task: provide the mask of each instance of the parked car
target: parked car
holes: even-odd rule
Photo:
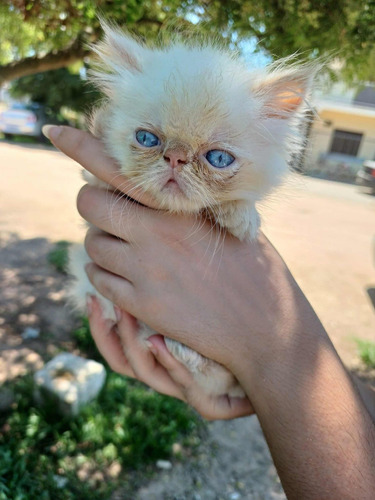
[[[24,104],[26,103],[15,102],[6,110],[0,114],[0,131],[4,134],[7,139],[11,139],[15,135],[31,136],[40,139],[44,139],[41,130],[46,123],[58,123],[57,119],[51,115],[43,105],[36,103]]]
[[[357,174],[356,180],[356,184],[361,187],[369,189],[375,196],[375,161],[366,160],[360,169]]]

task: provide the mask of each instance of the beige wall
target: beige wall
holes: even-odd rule
[[[318,161],[320,154],[329,152],[334,130],[337,129],[357,133],[362,133],[363,136],[357,157],[371,160],[375,159],[375,116],[371,117],[367,116],[356,115],[342,111],[326,110],[322,110],[315,119],[312,129],[310,139],[309,151],[306,162],[307,169]]]

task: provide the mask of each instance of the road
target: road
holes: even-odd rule
[[[347,364],[353,365],[356,349],[353,338],[358,337],[375,341],[375,314],[367,290],[375,287],[374,251],[372,241],[375,235],[375,198],[359,192],[354,186],[299,176],[293,179],[265,203],[261,210],[263,217],[263,229],[278,249],[323,322],[341,356]],[[76,242],[82,238],[84,227],[75,209],[75,199],[77,191],[82,184],[79,167],[54,149],[46,146],[12,144],[0,141],[0,234],[15,233],[22,239],[45,237],[51,240],[68,239]]]

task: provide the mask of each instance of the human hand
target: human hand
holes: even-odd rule
[[[113,235],[90,231],[86,239],[86,249],[95,263],[86,269],[90,279],[96,288],[113,302],[164,335],[177,340],[227,367],[239,378],[242,372],[256,372],[258,361],[267,355],[272,362],[274,355],[268,346],[278,338],[286,341],[299,321],[296,301],[303,297],[279,255],[262,235],[256,243],[243,243],[229,235],[222,235],[209,223],[192,216],[177,216],[155,211],[120,198],[108,197],[106,191],[85,186],[79,195],[78,206],[81,215],[92,224]],[[142,203],[153,206],[153,200],[133,186],[123,175],[119,174],[117,165],[103,153],[103,144],[89,134],[66,127],[49,129],[49,135],[58,147],[102,180],[126,192]],[[52,132],[57,130],[59,134],[53,138]]]
[[[200,415],[209,420],[218,419],[231,419],[254,413],[252,406],[247,398],[231,398],[227,396],[213,396],[206,394],[196,382],[190,372],[169,353],[162,336],[154,335],[149,338],[149,350],[145,349],[137,339],[138,327],[137,320],[126,312],[116,308],[117,324],[103,318],[100,304],[96,296],[88,297],[87,307],[91,333],[99,350],[112,369],[119,373],[139,380],[158,392],[167,395],[180,399],[196,409]]]
[[[79,210],[87,220],[110,234],[91,229],[86,240],[86,246],[94,262],[88,269],[90,279],[96,288],[111,300],[158,331],[225,365],[234,373],[251,400],[260,422],[288,498],[329,498],[333,500],[350,497],[372,500],[374,491],[375,435],[371,417],[318,319],[278,254],[262,234],[257,243],[242,243],[229,236],[220,240],[212,225],[188,216],[172,216],[120,199],[110,207],[104,191],[86,186],[81,192],[78,201]],[[102,145],[88,134],[59,126],[60,136],[52,140],[55,145],[101,179],[119,189],[133,189],[128,181],[117,173],[115,164],[102,153]],[[101,350],[110,349],[113,366],[125,373],[138,375],[121,354],[122,348],[110,325],[102,324],[98,310],[95,317],[91,316],[94,336]],[[184,398],[185,383],[191,383],[174,364],[159,390]],[[147,352],[147,366],[139,371],[140,377],[154,384],[161,371]],[[136,334],[132,317],[123,312],[119,322],[122,338],[133,339]],[[173,363],[156,339],[151,338],[160,359]],[[131,197],[148,205],[144,194],[132,190]]]
[[[85,131],[66,126],[45,125],[42,130],[44,135],[59,149],[65,154],[95,176],[114,188],[125,193],[134,200],[149,207],[158,208],[157,202],[149,195],[136,186],[125,176],[120,173],[117,163],[106,154],[104,146],[102,142],[91,134]]]

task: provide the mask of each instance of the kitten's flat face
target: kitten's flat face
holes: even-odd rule
[[[187,72],[180,61],[165,61],[166,68],[159,68],[148,67],[141,73],[134,76],[134,81],[123,92],[112,112],[112,124],[107,141],[120,163],[122,169],[135,183],[152,194],[164,208],[194,212],[230,200],[237,183],[237,177],[244,163],[249,164],[246,147],[252,125],[251,114],[253,104],[245,88],[224,75],[225,68],[208,66],[202,71],[202,63],[197,52]],[[242,129],[246,126],[246,134]]]
[[[242,64],[230,55],[211,46],[191,48],[178,44],[164,51],[146,48],[118,32],[107,28],[106,39],[97,51],[111,72],[107,74],[98,72],[96,76],[108,97],[105,120],[102,128],[105,141],[111,155],[119,162],[121,169],[136,185],[149,192],[159,201],[162,208],[194,212],[230,201],[246,200],[255,202],[277,182],[287,167],[284,143],[289,130],[289,119],[302,100],[300,93],[304,74],[286,78],[282,72],[266,75],[270,83],[263,84],[259,75],[252,76]]]
[[[236,157],[235,146],[228,141],[228,133],[230,126],[222,105],[205,96],[204,103],[196,89],[185,89],[183,97],[176,95],[180,92],[176,88],[172,91],[167,89],[157,100],[158,105],[147,121],[140,120],[139,124],[130,136],[128,144],[129,154],[125,156],[131,161],[123,166],[124,172],[129,174],[135,182],[141,184],[159,200],[164,207],[174,210],[195,211],[221,202],[233,188],[233,180],[239,170],[241,160]]]

